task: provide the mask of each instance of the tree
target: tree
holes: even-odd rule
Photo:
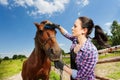
[[[13,55],[12,59],[19,59],[26,58],[26,56],[24,55]]]
[[[24,55],[18,55],[17,57],[18,59],[25,58],[27,57]]]
[[[62,50],[62,55],[66,56],[65,55],[65,53],[63,49]]]
[[[8,60],[11,59],[7,56],[6,56],[2,59],[4,60]]]
[[[0,65],[2,61],[2,58],[0,58]]]
[[[2,61],[1,55],[0,56],[0,65]]]
[[[12,59],[17,59],[17,55],[13,55]]]
[[[111,35],[112,46],[119,45],[120,45],[120,24],[118,24],[118,23],[115,19],[112,24],[111,29],[112,37]]]
[[[93,44],[97,47],[98,50],[105,48],[101,46],[97,43],[97,41],[96,40],[92,40]]]

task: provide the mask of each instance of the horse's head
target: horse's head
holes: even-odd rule
[[[38,46],[39,46],[40,49],[44,51],[47,56],[48,56],[51,61],[55,61],[60,60],[61,50],[57,42],[56,37],[56,33],[55,29],[50,28],[46,28],[46,24],[45,26],[46,22],[47,21],[45,21],[41,22],[39,25],[39,23],[35,23],[35,25],[37,28],[36,36],[35,37],[35,42],[37,43],[34,43]]]

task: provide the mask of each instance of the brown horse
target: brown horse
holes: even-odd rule
[[[45,23],[46,25],[47,21],[45,21],[41,22],[39,25],[39,23],[35,23],[35,25],[37,28],[37,30],[35,38],[35,47],[33,51],[26,61],[24,61],[22,69],[22,76],[23,80],[38,80],[40,79],[45,80],[49,80],[49,74],[51,67],[51,61],[59,60],[60,59],[61,51],[60,47],[59,47],[57,42],[56,39],[56,33],[55,29],[51,29],[45,28]]]

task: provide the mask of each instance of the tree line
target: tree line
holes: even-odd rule
[[[12,60],[18,59],[22,59],[27,57],[24,55],[16,55],[16,54],[11,57],[13,58],[9,58],[8,56],[3,57],[5,58],[0,58],[0,60],[9,60],[14,59]]]

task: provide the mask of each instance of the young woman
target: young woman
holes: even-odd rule
[[[55,62],[55,67],[59,69],[61,69],[65,71],[70,75],[71,75],[71,80],[94,80],[95,78],[94,73],[94,69],[96,64],[98,60],[98,52],[96,48],[93,43],[92,43],[90,38],[89,36],[92,31],[93,28],[95,28],[95,35],[94,39],[101,45],[105,46],[109,46],[106,43],[107,39],[106,35],[103,32],[101,28],[97,25],[95,26],[92,20],[92,19],[82,16],[83,17],[79,17],[75,22],[73,27],[72,28],[72,35],[67,32],[64,28],[56,24],[52,23],[48,21],[48,24],[46,24],[51,26],[51,27],[59,29],[59,30],[64,36],[72,41],[72,44],[70,49],[71,53],[70,52],[71,60],[71,68],[68,67],[61,62],[59,61],[55,61],[54,64]]]

